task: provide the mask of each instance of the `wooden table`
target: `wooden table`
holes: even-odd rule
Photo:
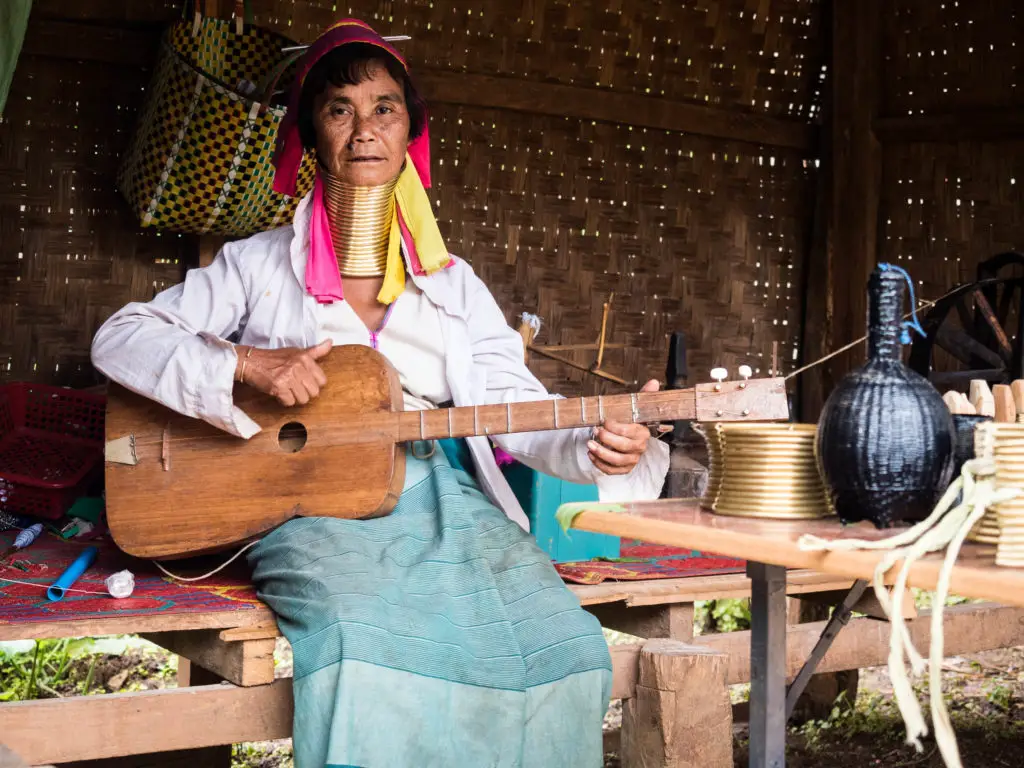
[[[695,500],[667,500],[613,505],[596,504],[575,516],[573,528],[745,559],[751,583],[750,690],[750,768],[782,768],[785,764],[786,721],[796,699],[821,658],[850,615],[849,610],[874,576],[875,567],[885,553],[875,550],[810,552],[799,549],[797,541],[805,532],[829,539],[851,538],[880,539],[893,535],[893,531],[879,531],[866,522],[843,528],[835,518],[809,521],[781,521],[723,516],[704,511]],[[786,691],[786,620],[785,589],[787,568],[806,568],[819,573],[856,579],[853,587],[834,613],[806,664]],[[1024,570],[995,566],[994,548],[968,543],[960,553],[951,579],[952,594],[1024,607]],[[936,585],[941,563],[940,555],[931,555],[911,566],[907,585],[932,591]]]

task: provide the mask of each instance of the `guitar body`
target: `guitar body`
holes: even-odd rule
[[[320,363],[329,381],[318,396],[305,406],[285,407],[272,398],[246,386],[236,385],[234,403],[262,428],[249,440],[234,437],[200,420],[187,417],[114,384],[110,385],[106,419],[106,442],[134,437],[133,464],[110,459],[105,464],[107,518],[112,537],[121,549],[134,556],[156,559],[171,559],[218,551],[261,536],[296,516],[327,516],[345,518],[369,518],[387,515],[396,504],[404,482],[405,446],[376,438],[361,438],[361,425],[404,407],[398,374],[379,352],[357,344],[334,347]]]

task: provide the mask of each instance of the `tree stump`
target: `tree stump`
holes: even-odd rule
[[[732,734],[732,709],[726,679],[727,655],[703,647],[669,639],[647,640],[641,651],[635,696],[623,701],[623,718],[621,756],[623,768],[733,768]]]

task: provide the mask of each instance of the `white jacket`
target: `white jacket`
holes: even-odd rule
[[[237,343],[267,348],[312,346],[326,338],[320,318],[325,308],[305,291],[310,195],[299,203],[292,225],[226,244],[209,267],[189,270],[183,282],[164,291],[147,303],[130,303],[107,320],[98,331],[92,345],[92,362],[107,378],[183,414],[200,419],[246,439],[261,428],[233,403],[232,393],[237,357],[229,336],[235,335]],[[427,277],[406,273],[438,308],[445,349],[447,380],[456,407],[543,399],[551,397],[524,363],[522,337],[510,327],[489,291],[466,262],[456,257],[453,266]],[[575,483],[596,484],[602,501],[657,499],[669,466],[668,446],[654,439],[638,465],[628,475],[605,475],[590,462],[586,445],[591,429],[569,429],[491,436],[509,455],[536,470]],[[476,466],[478,479],[489,498],[527,531],[527,518],[496,463],[487,437],[467,438]]]

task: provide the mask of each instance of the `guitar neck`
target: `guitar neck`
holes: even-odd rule
[[[695,392],[690,389],[659,392],[534,401],[405,412],[399,416],[399,441],[428,440],[597,426],[607,420],[629,423],[649,423],[696,418]]]

